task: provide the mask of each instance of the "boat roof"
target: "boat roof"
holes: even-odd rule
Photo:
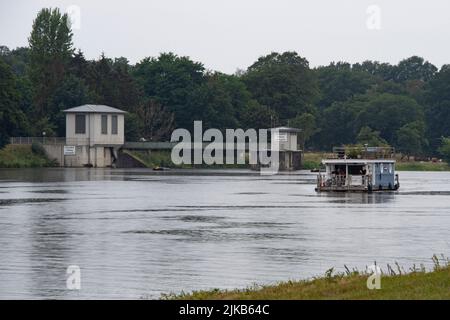
[[[119,109],[104,105],[85,104],[85,105],[80,106],[64,110],[63,112],[68,113],[115,113],[122,114],[127,113],[124,111]]]
[[[327,164],[359,164],[380,163],[393,163],[397,162],[393,159],[325,159],[327,160],[322,160],[322,163],[326,165]]]

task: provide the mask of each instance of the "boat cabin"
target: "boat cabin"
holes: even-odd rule
[[[395,172],[395,159],[370,159],[370,157],[361,158],[361,155],[355,159],[344,156],[337,159],[326,159],[321,161],[325,168],[325,172],[318,175],[316,191],[353,191],[368,192],[386,190],[397,190],[399,186],[398,176]]]

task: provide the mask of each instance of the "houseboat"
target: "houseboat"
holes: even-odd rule
[[[323,159],[322,163],[325,167],[325,172],[318,173],[316,191],[320,192],[325,191],[360,192],[387,191],[398,190],[400,185],[398,174],[395,173],[395,152],[393,148],[379,147],[366,147],[362,148],[351,147],[333,148],[333,155],[327,159]]]

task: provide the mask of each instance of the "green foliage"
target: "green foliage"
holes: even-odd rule
[[[44,130],[48,136],[65,134],[65,118],[61,110],[88,103],[110,105],[127,111],[125,128],[127,141],[136,141],[142,138],[149,140],[167,140],[173,128],[191,129],[194,120],[202,120],[204,128],[266,128],[288,124],[302,129],[301,143],[318,150],[330,149],[334,146],[358,143],[377,145],[389,144],[406,154],[438,155],[442,136],[450,138],[450,65],[444,65],[438,73],[435,66],[421,57],[410,57],[395,65],[373,61],[351,64],[344,62],[333,63],[311,70],[308,61],[295,52],[271,53],[261,57],[244,72],[231,75],[206,70],[202,63],[171,53],[162,53],[157,57],[148,57],[132,66],[125,57],[110,58],[103,54],[97,60],[87,60],[81,51],[74,52],[68,16],[57,9],[48,8],[40,11],[34,21],[29,39],[29,47],[12,49],[0,45],[0,146],[8,142],[9,136],[41,136]]]
[[[24,115],[18,107],[19,103],[19,94],[15,77],[9,66],[0,59],[0,132],[0,148],[9,142],[9,136],[20,133],[21,129],[26,126],[26,120]]]
[[[354,143],[356,135],[361,124],[358,124],[357,119],[359,114],[363,111],[366,101],[360,97],[356,97],[345,102],[334,103],[331,107],[325,109],[320,117],[319,126],[321,130],[317,137],[316,143],[323,148],[330,150],[333,146],[337,146]]]
[[[0,150],[0,168],[18,168],[41,167],[47,167],[55,165],[54,161],[49,160],[45,155],[39,154],[32,151],[32,147],[28,145],[8,145]]]
[[[153,100],[149,100],[138,107],[135,112],[137,117],[133,120],[137,122],[138,132],[142,138],[148,141],[169,141],[173,130],[174,130],[174,115],[163,107],[160,104]]]
[[[381,132],[372,130],[369,126],[366,126],[362,127],[358,134],[356,138],[357,143],[362,145],[366,145],[376,147],[388,146],[388,145],[387,141],[380,137],[380,133]]]
[[[442,67],[440,71],[435,76],[428,84],[424,93],[426,106],[427,136],[430,143],[431,150],[435,152],[439,148],[441,141],[441,137],[450,137],[450,125],[449,127],[450,119],[450,64]]]
[[[143,136],[140,134],[143,132],[142,125],[142,119],[139,118],[136,114],[132,113],[127,113],[124,120],[125,140],[128,141],[139,141]]]
[[[193,120],[201,120],[198,117],[201,110],[198,110],[196,103],[196,93],[201,91],[200,87],[204,84],[205,80],[204,73],[204,68],[202,64],[191,60],[187,57],[180,57],[172,53],[163,53],[157,58],[145,58],[134,67],[133,74],[140,86],[141,86],[146,97],[153,99],[175,114],[175,122],[177,127],[187,128],[191,128],[193,124]]]
[[[275,52],[259,58],[258,61],[249,67],[243,79],[249,90],[253,96],[260,104],[268,107],[275,111],[282,122],[299,114],[307,112],[314,113],[315,109],[314,104],[318,96],[318,89],[317,80],[315,74],[310,70],[308,61],[304,58],[300,57],[296,52],[285,52],[281,54]]]
[[[51,122],[49,117],[43,117],[38,120],[38,121],[34,123],[32,132],[34,133],[34,136],[54,136],[55,134],[56,126]]]
[[[309,279],[296,281],[292,280],[264,286],[254,285],[248,288],[231,290],[225,290],[195,291],[191,293],[183,292],[179,294],[166,294],[161,297],[165,299],[200,300],[302,300],[310,299],[315,300],[323,299],[332,300],[354,300],[358,299],[367,300],[391,300],[396,299],[401,300],[408,299],[412,300],[427,299],[450,299],[450,283],[448,279],[450,275],[450,261],[444,257],[433,256],[434,269],[428,272],[424,266],[418,267],[414,265],[406,271],[396,262],[397,268],[393,268],[388,264],[382,272],[382,290],[367,290],[368,272],[359,270],[355,268],[351,270],[346,267],[346,272],[335,272],[334,268],[327,269],[324,276]]]
[[[33,23],[32,31],[29,38],[30,54],[29,76],[33,86],[34,91],[33,98],[33,104],[36,112],[35,119],[53,114],[60,112],[55,105],[51,103],[52,97],[63,79],[68,64],[73,52],[72,43],[72,34],[69,21],[67,14],[61,14],[58,8],[52,9],[43,8],[38,14]]]
[[[319,67],[316,71],[318,76],[321,95],[321,98],[318,104],[322,108],[330,106],[335,102],[342,102],[347,100],[358,94],[364,94],[375,82],[375,77],[368,72],[356,70],[347,63],[339,63],[335,64],[333,63],[325,67]]]
[[[277,114],[273,110],[266,106],[261,105],[255,101],[251,101],[248,106],[246,110],[242,114],[241,122],[242,126],[246,129],[252,128],[257,130],[258,129],[268,128],[275,127],[279,123]]]
[[[298,115],[288,123],[291,125],[289,126],[303,130],[300,134],[300,143],[303,149],[304,147],[306,142],[318,131],[316,122],[316,118],[313,114],[309,113],[306,113]]]
[[[396,71],[395,80],[399,81],[418,80],[426,82],[431,80],[436,72],[437,72],[437,68],[432,64],[430,62],[426,61],[421,57],[416,56],[412,56],[399,62],[398,66],[396,67]]]
[[[352,66],[353,70],[367,73],[378,78],[383,81],[389,81],[395,79],[396,67],[388,63],[382,63],[374,61],[367,60],[361,63],[357,63]]]
[[[33,142],[31,146],[31,150],[35,155],[43,157],[47,157],[46,151],[45,150],[42,144],[37,142]]]
[[[364,146],[360,145],[346,145],[345,148],[345,154],[351,159],[355,159],[359,158],[362,154],[364,149]]]
[[[134,111],[141,101],[142,95],[135,80],[131,76],[129,63],[125,58],[111,59],[102,54],[99,60],[91,61],[87,62],[80,51],[71,67],[85,83],[89,89],[89,98],[97,104],[104,104],[123,109],[127,111]]]
[[[403,125],[397,132],[397,144],[399,147],[399,151],[403,152],[408,155],[419,155],[423,153],[424,148],[428,145],[428,141],[424,138],[425,136],[425,124],[421,121],[416,121]]]
[[[204,128],[217,128],[219,129],[234,128],[238,127],[239,123],[237,117],[240,110],[234,105],[231,93],[228,87],[225,86],[231,76],[222,75],[218,73],[205,75],[204,81],[196,90],[193,99],[193,105],[196,107],[192,110],[194,118],[191,118],[191,122],[195,120],[203,119],[203,124]]]
[[[450,163],[450,138],[448,137],[443,137],[441,147],[440,146],[439,151],[440,153],[447,162],[449,165]]]
[[[389,94],[386,93],[373,96],[367,96],[367,100],[362,111],[358,116],[358,119],[360,126],[366,125],[380,132],[380,136],[390,144],[395,146],[395,135],[397,130],[408,123],[416,121],[421,121],[424,119],[423,108],[413,99],[406,96]]]

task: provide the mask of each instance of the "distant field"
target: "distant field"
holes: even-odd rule
[[[332,275],[331,268],[323,277],[300,281],[288,281],[273,285],[229,291],[214,290],[208,291],[199,291],[188,294],[163,296],[163,298],[174,299],[201,300],[234,300],[247,299],[252,300],[256,299],[267,300],[288,299],[293,300],[316,299],[336,300],[349,299],[390,299],[450,299],[450,267],[447,260],[443,266],[436,266],[432,273],[413,269],[406,273],[398,266],[394,267],[395,271],[391,269],[390,275],[381,275],[381,289],[368,290],[367,286],[368,275],[355,271],[350,271],[346,274]]]

